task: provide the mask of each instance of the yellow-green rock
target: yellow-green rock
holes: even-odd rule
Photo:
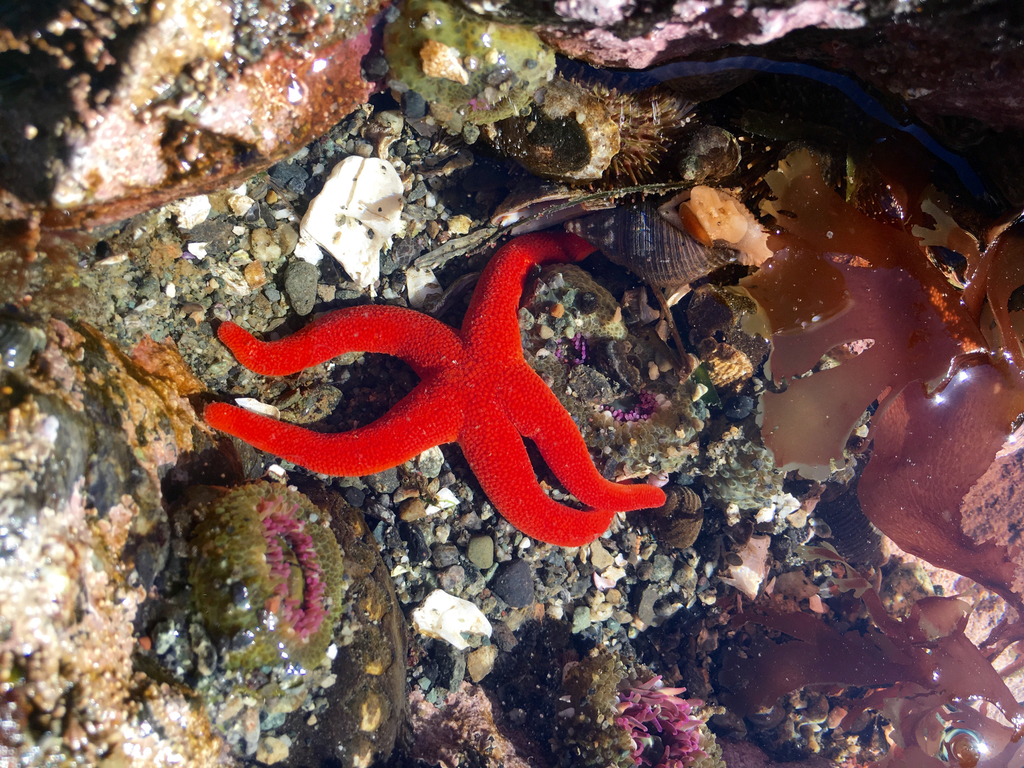
[[[384,35],[384,51],[391,68],[391,78],[418,93],[430,104],[431,115],[452,132],[459,133],[465,124],[484,124],[507,118],[527,109],[535,92],[552,78],[555,65],[554,53],[530,29],[491,22],[467,13],[452,5],[434,0],[412,0],[405,4],[399,17],[387,25]]]

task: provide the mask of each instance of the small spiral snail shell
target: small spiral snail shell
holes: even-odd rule
[[[658,206],[652,201],[646,199],[632,206],[624,206],[596,212],[566,223],[566,229],[584,238],[598,248],[613,262],[629,269],[652,285],[663,287],[687,284],[704,276],[719,267],[736,261],[733,250],[705,245],[680,227],[673,226],[659,213]]]

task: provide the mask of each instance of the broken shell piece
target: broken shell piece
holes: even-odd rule
[[[767,560],[770,537],[766,536],[752,536],[742,548],[735,553],[742,559],[742,565],[730,567],[732,578],[721,578],[723,582],[739,590],[751,600],[756,599],[767,572]]]
[[[411,266],[406,272],[406,283],[409,303],[412,308],[422,310],[427,303],[443,295],[443,290],[432,269],[419,269]]]
[[[274,419],[280,419],[280,412],[278,408],[253,398],[235,398],[235,404],[244,409],[267,416]]]
[[[422,604],[412,612],[413,627],[422,634],[447,641],[457,649],[461,650],[469,647],[469,643],[462,637],[463,633],[491,636],[492,628],[484,614],[472,603],[453,596],[439,588],[430,593]]]
[[[399,175],[390,164],[380,159],[351,156],[338,163],[329,176],[320,194],[312,200],[300,224],[300,240],[295,253],[305,260],[316,262],[310,250],[310,238],[331,254],[360,288],[372,288],[380,274],[379,256],[382,249],[390,244],[392,237],[400,230],[403,201],[403,186]]]
[[[175,215],[179,228],[183,230],[191,230],[207,219],[212,207],[209,197],[205,195],[200,195],[195,197],[183,198],[167,205],[167,211]]]
[[[491,218],[491,224],[500,227],[511,226],[524,221],[510,231],[513,236],[546,229],[554,225],[577,217],[586,212],[614,207],[614,201],[609,199],[585,199],[571,205],[573,195],[580,196],[568,187],[550,182],[542,182],[531,176],[512,190],[507,198],[499,204]]]

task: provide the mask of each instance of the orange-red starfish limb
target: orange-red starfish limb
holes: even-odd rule
[[[616,484],[601,477],[572,418],[522,356],[517,312],[526,274],[536,264],[582,260],[594,250],[588,242],[569,234],[536,234],[519,237],[500,249],[482,274],[459,332],[424,314],[394,306],[357,307],[335,311],[282,341],[260,342],[233,322],[223,323],[217,334],[244,366],[264,375],[289,375],[353,350],[391,354],[408,362],[422,382],[383,417],[367,426],[342,433],[324,434],[262,416],[228,404],[214,403],[205,408],[205,419],[212,426],[313,471],[340,476],[361,476],[393,467],[438,444],[457,441],[490,501],[514,526],[532,538],[563,546],[580,546],[604,533],[615,512],[662,506],[665,493],[649,484]],[[521,437],[532,439],[556,476],[588,509],[578,510],[551,500],[540,488]]]

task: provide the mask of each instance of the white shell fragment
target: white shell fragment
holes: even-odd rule
[[[276,419],[280,419],[280,412],[278,408],[253,398],[235,398],[236,405],[249,411],[270,417]]]
[[[181,199],[169,204],[166,209],[174,214],[179,228],[185,230],[190,230],[206,220],[212,208],[209,198],[205,195]]]
[[[422,310],[427,301],[435,297],[440,297],[443,293],[442,287],[431,269],[420,269],[411,266],[406,272],[406,281],[409,303],[412,308]]]
[[[463,637],[463,633],[491,636],[492,628],[486,617],[474,604],[456,597],[440,589],[435,589],[411,615],[414,628],[422,634],[447,641],[457,649],[462,650],[470,645]]]
[[[427,515],[437,514],[442,511],[447,511],[457,508],[459,503],[458,499],[450,488],[444,488],[439,491],[436,496],[436,503],[427,505],[425,509]]]
[[[308,261],[318,261],[310,251],[311,240],[319,244],[335,258],[354,282],[364,289],[372,288],[380,275],[379,254],[401,227],[403,183],[392,165],[380,159],[350,156],[338,163],[331,172],[321,193],[313,199],[300,224],[300,240],[295,254]]]
[[[766,564],[770,540],[770,536],[751,536],[747,543],[737,553],[742,560],[742,565],[730,567],[732,578],[722,578],[723,582],[738,589],[751,600],[756,599],[767,572]]]

